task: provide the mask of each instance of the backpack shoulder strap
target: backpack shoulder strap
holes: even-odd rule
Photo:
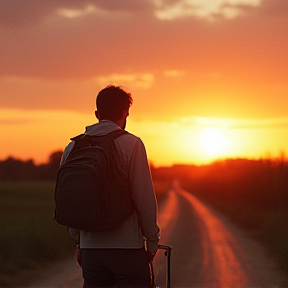
[[[75,136],[69,139],[72,141],[76,141],[77,140],[85,137],[85,134],[82,134]]]
[[[71,138],[69,139],[72,141],[74,141],[74,145],[71,151],[70,150],[70,154],[76,150],[78,150],[86,147],[90,145],[91,145],[91,139],[92,137],[88,135],[82,134],[79,135]]]
[[[72,152],[79,149],[84,148],[90,145],[93,145],[94,141],[92,140],[98,138],[102,136],[103,137],[107,136],[110,138],[114,140],[122,135],[130,133],[125,130],[121,129],[117,129],[105,135],[91,135],[81,134],[71,138],[70,140],[73,141],[75,141],[75,143],[71,151]]]
[[[107,134],[108,135],[113,139],[115,139],[121,136],[121,135],[128,134],[129,134],[129,132],[125,130],[121,129],[116,129],[118,130],[115,130]]]
[[[112,138],[115,139],[121,136],[122,135],[127,134],[131,134],[127,131],[122,129],[119,129],[115,130],[107,134],[108,135]],[[94,135],[91,135],[82,134],[75,136],[69,139],[72,141],[75,141],[80,139],[82,138],[89,137],[93,137]],[[97,135],[94,136],[98,137],[97,136]]]

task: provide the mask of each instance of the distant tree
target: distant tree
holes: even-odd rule
[[[60,151],[56,151],[50,154],[49,158],[49,162],[48,164],[54,168],[58,169],[60,164],[61,156],[62,158],[63,151],[59,150]]]
[[[34,164],[33,160],[24,161],[15,158],[11,156],[4,160],[0,160],[0,180],[55,180],[59,166],[61,157],[62,155],[62,151],[56,151],[50,154],[48,163],[37,165]]]
[[[35,173],[37,167],[35,165],[33,161],[34,160],[23,161],[12,157],[8,157],[5,161],[0,161],[0,179],[5,180],[28,180],[32,178]]]
[[[55,180],[56,178],[57,172],[59,168],[61,157],[63,152],[59,150],[59,151],[52,152],[49,157],[48,163],[39,165],[37,170],[37,174],[36,178],[40,180]]]

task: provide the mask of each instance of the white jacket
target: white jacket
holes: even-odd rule
[[[145,147],[141,139],[131,134],[125,134],[115,139],[116,145],[123,162],[123,169],[125,174],[129,175],[130,183],[130,187],[133,199],[136,205],[136,209],[130,218],[126,220],[122,226],[114,230],[103,232],[89,232],[70,229],[70,233],[72,237],[80,241],[80,248],[111,248],[134,249],[142,248],[146,241],[146,246],[147,250],[153,253],[157,251],[160,234],[160,230],[157,224],[157,205],[149,168]],[[104,135],[110,132],[121,128],[113,122],[105,120],[93,125],[86,127],[85,134],[92,135]],[[62,157],[61,164],[65,162],[69,153],[73,147],[74,142],[70,142],[65,149]]]

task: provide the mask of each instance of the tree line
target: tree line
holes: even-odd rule
[[[240,206],[243,205],[252,209],[256,207],[264,210],[268,208],[280,209],[288,206],[288,162],[283,160],[262,159],[258,160],[242,159],[226,159],[206,165],[199,166],[189,165],[175,165],[171,167],[165,167],[157,168],[151,167],[152,174],[155,179],[177,179],[181,182],[182,187],[202,198],[209,199],[209,201],[224,203],[228,204],[235,203]]]
[[[51,153],[49,157],[48,163],[36,165],[32,159],[25,161],[15,158],[11,156],[4,160],[0,160],[0,180],[10,180],[27,181],[38,180],[36,181],[43,180],[56,180],[57,172],[59,167],[60,161],[62,155],[62,151],[56,151]]]

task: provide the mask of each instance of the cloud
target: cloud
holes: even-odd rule
[[[288,128],[288,117],[283,117],[281,118],[272,118],[252,119],[236,119],[232,121],[232,127],[236,129],[259,129],[278,128]]]
[[[106,85],[110,83],[115,83],[118,85],[128,86],[131,87],[142,88],[146,89],[151,87],[153,85],[154,79],[154,75],[150,73],[146,73],[134,74],[133,73],[129,74],[121,74],[113,73],[113,74],[101,76],[96,77],[96,81],[102,85]]]
[[[35,110],[33,111],[42,110],[69,110],[76,111],[83,113],[89,112],[94,105],[97,88],[94,81],[91,79],[76,79],[64,81],[63,79],[59,80],[43,79],[39,77],[30,77],[26,78],[22,77],[3,77],[0,81],[0,107],[8,109]]]
[[[179,18],[195,16],[201,18],[212,20],[219,17],[228,18],[226,19],[234,18],[242,14],[245,7],[258,7],[263,0],[203,0],[186,0],[172,1],[158,0],[156,3],[157,10],[155,12],[156,17],[161,20],[173,20]]]
[[[29,125],[35,123],[39,123],[39,122],[43,116],[43,114],[39,113],[35,113],[35,111],[29,111],[14,109],[6,109],[0,108],[0,124],[2,128],[8,126],[8,127],[13,126],[18,126]]]
[[[2,119],[2,116],[0,119],[0,125],[3,126],[18,126],[30,124],[34,122],[34,121],[26,119]]]
[[[74,124],[80,122],[84,125],[95,119],[89,114],[85,114],[77,112],[73,112],[65,110],[40,110],[34,111],[36,110],[12,109],[6,109],[0,108],[0,125],[4,128],[9,129],[10,126],[26,126],[26,130],[33,125],[41,127],[41,125],[48,126],[50,125],[56,127],[58,122],[60,121],[66,125],[69,125],[69,122]],[[13,129],[17,129],[17,127],[13,127]]]
[[[94,6],[90,4],[91,5],[88,5],[82,9],[68,8],[59,8],[57,9],[57,13],[62,16],[68,18],[75,18],[87,15],[93,13],[97,12],[98,9]]]
[[[265,13],[285,16],[288,6],[287,1],[283,0],[132,0],[71,0],[51,0],[47,1],[31,0],[0,0],[0,25],[3,27],[10,27],[17,28],[24,27],[28,25],[36,25],[46,19],[55,15],[59,15],[69,18],[75,18],[91,14],[95,14],[109,15],[109,13],[129,13],[133,14],[138,13],[152,15],[154,14],[157,19],[162,20],[173,20],[181,18],[196,17],[208,20],[220,18],[218,17],[229,19],[234,18],[248,11],[253,8],[262,8]]]
[[[82,16],[93,12],[106,11],[114,12],[121,11],[132,12],[149,10],[151,6],[151,1],[133,0],[134,1],[126,0],[119,1],[111,0],[51,0],[47,1],[31,0],[0,0],[0,24],[7,27],[18,27],[29,25],[35,25],[52,15],[57,14],[70,18]]]
[[[224,119],[226,118],[220,119],[222,118],[198,118],[199,123],[205,124],[206,126],[209,122],[213,127],[213,123],[224,127],[236,129],[260,129],[275,128],[279,128],[288,127],[288,117],[281,117],[277,118],[264,118],[256,119],[238,118]]]
[[[287,53],[287,22],[288,17],[277,17],[285,14],[288,1],[281,0],[263,0],[259,6],[248,5],[248,1],[232,0],[219,1],[157,0],[82,0],[51,0],[47,1],[31,0],[0,0],[0,105],[7,108],[40,109],[65,109],[89,111],[91,104],[82,98],[91,95],[93,106],[95,93],[105,84],[114,82],[135,88],[141,102],[139,106],[144,107],[146,100],[154,104],[149,107],[152,117],[171,117],[171,110],[174,118],[193,115],[240,117],[246,114],[261,117],[267,115],[287,115],[287,109]],[[178,5],[187,7],[191,14],[181,18],[175,18],[171,21],[161,21],[153,15],[153,11],[161,11]],[[223,16],[220,21],[209,22],[206,15],[215,15],[230,7],[247,14],[243,17],[238,17],[228,20]],[[202,18],[195,12],[204,13]]]
[[[186,74],[185,71],[174,70],[174,69],[172,70],[165,70],[163,73],[165,77],[180,77],[185,75]]]
[[[197,116],[193,117],[185,117],[180,119],[179,125],[187,127],[188,126],[211,127],[223,128],[230,129],[257,129],[278,128],[283,128],[288,127],[288,117],[261,118],[257,119],[247,118],[236,118],[204,117],[200,117]]]

